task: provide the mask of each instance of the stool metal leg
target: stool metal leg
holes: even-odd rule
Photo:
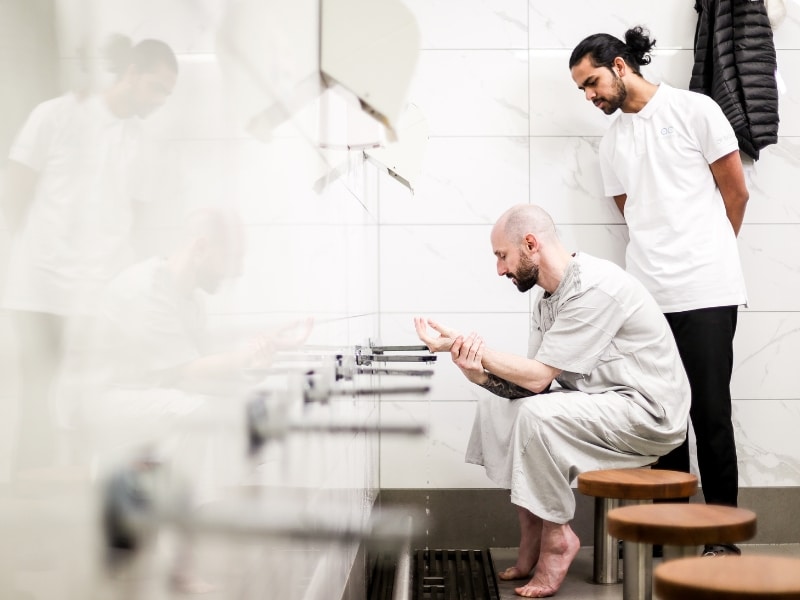
[[[664,545],[663,548],[663,558],[665,561],[679,558],[699,556],[698,546],[686,546]]]
[[[616,499],[595,497],[594,529],[594,550],[593,579],[596,584],[616,584],[619,580],[619,564],[617,540],[608,534],[607,521],[607,514],[609,510],[617,507],[620,502]]]
[[[652,600],[652,544],[623,541],[623,600]]]

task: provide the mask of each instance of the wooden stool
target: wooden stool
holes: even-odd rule
[[[609,534],[623,540],[623,600],[649,600],[652,596],[652,544],[664,544],[664,559],[696,555],[698,545],[735,543],[752,538],[756,531],[756,515],[752,511],[726,506],[680,503],[627,506],[613,509],[607,515]]]
[[[643,468],[590,471],[579,474],[577,480],[578,490],[585,495],[595,497],[594,524],[594,548],[593,581],[600,584],[617,583],[619,579],[619,566],[617,542],[607,531],[607,512],[622,503],[627,504],[639,503],[659,499],[674,499],[690,497],[696,493],[698,484],[697,477],[691,474],[674,471]]]
[[[800,600],[800,559],[774,556],[747,555],[743,556],[699,557],[669,561],[658,566],[654,574],[655,593],[663,600],[752,600],[761,599],[784,600]]]

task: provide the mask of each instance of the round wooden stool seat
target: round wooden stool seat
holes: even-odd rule
[[[752,555],[737,556],[706,557],[684,558],[662,563],[654,570],[654,591],[661,600],[755,600],[760,599],[783,600],[800,600],[800,559],[774,556]]]
[[[577,480],[578,491],[588,496],[630,500],[673,499],[691,497],[697,492],[698,482],[696,475],[676,471],[644,468],[634,469],[615,469],[592,471],[579,474]]]
[[[662,503],[626,506],[610,510],[608,514],[608,529],[610,534],[619,539],[641,543],[686,546],[733,543],[750,539],[756,534],[756,513],[746,509],[715,505],[680,503]]]
[[[594,524],[594,537],[593,582],[601,584],[615,583],[619,581],[619,564],[616,539],[608,532],[607,515],[609,511],[622,503],[638,503],[651,501],[655,499],[664,500],[690,497],[696,493],[698,485],[697,477],[691,474],[668,470],[655,470],[645,467],[588,471],[578,475],[577,482],[578,491],[587,496],[595,497]]]

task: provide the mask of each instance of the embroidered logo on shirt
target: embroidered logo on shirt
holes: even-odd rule
[[[668,127],[663,127],[660,129],[660,133],[662,136],[666,136],[670,135],[674,133],[674,127],[672,126],[666,126]]]
[[[722,144],[733,140],[736,139],[736,135],[732,130],[730,133],[726,133],[726,134],[715,138],[715,143],[720,144]]]

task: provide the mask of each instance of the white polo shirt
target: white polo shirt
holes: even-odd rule
[[[626,252],[626,269],[645,285],[663,312],[676,312],[718,306],[746,304],[746,292],[734,231],[727,217],[723,200],[708,164],[738,149],[735,133],[715,100],[702,94],[673,88],[662,83],[650,101],[637,113],[620,113],[601,142],[599,153],[605,195],[612,196],[626,194],[625,215],[631,237]]]
[[[10,309],[38,311],[66,315],[93,314],[92,305],[103,285],[123,267],[130,263],[133,256],[129,238],[133,221],[133,202],[144,199],[142,189],[145,181],[143,132],[139,117],[121,119],[114,116],[100,95],[81,99],[72,93],[41,103],[34,109],[12,145],[9,158],[36,171],[38,176],[34,197],[23,228],[16,236],[11,252],[3,306]]]

